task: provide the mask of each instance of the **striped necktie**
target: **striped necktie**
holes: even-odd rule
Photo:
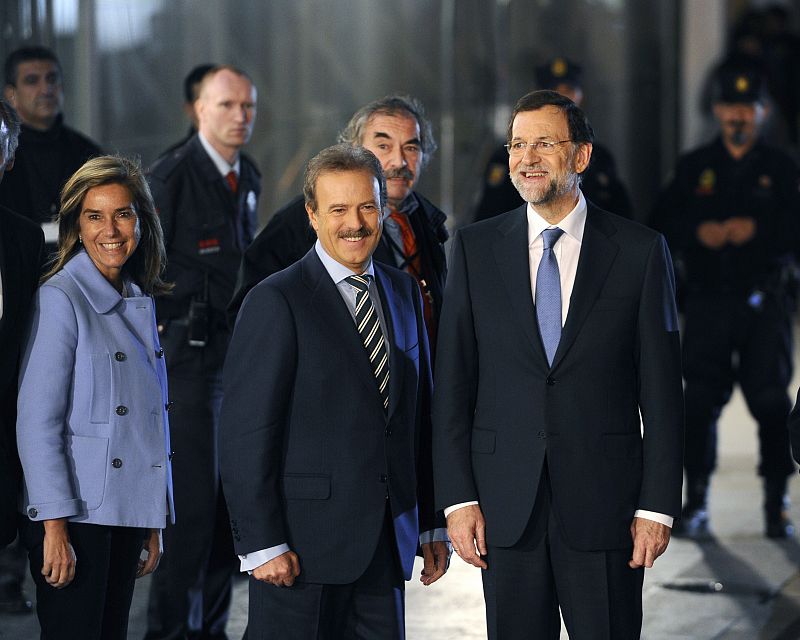
[[[557,261],[552,248],[564,231],[556,227],[542,231],[543,245],[543,254],[537,270],[535,297],[536,314],[542,341],[549,365],[552,366],[554,356],[560,341],[562,326],[561,322],[562,308],[560,274]]]
[[[388,353],[378,315],[369,293],[369,275],[362,274],[357,276],[350,276],[345,279],[350,285],[357,289],[355,310],[356,324],[369,358],[372,369],[376,379],[383,403],[384,411],[388,411],[389,393],[389,370]]]

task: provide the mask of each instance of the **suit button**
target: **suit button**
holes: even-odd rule
[[[541,430],[543,431],[539,431],[538,434],[537,434],[540,439],[546,439],[547,435],[545,431]]]
[[[127,357],[125,353],[119,351],[117,352],[116,352],[114,358],[115,356],[116,361],[121,362],[125,361]]]
[[[38,513],[37,509],[33,508],[29,508],[27,513],[30,519],[31,518],[32,519],[38,517]]]
[[[157,351],[156,352],[156,357],[159,358],[163,358],[164,356],[164,350],[165,349],[161,348]]]
[[[165,409],[168,413],[171,410],[174,405],[174,402],[170,401],[165,404]]]
[[[116,412],[118,416],[123,416],[127,415],[129,411],[127,407],[122,405],[121,405],[116,408]]]
[[[168,460],[171,462],[175,455],[175,453],[174,451],[170,451],[168,455]]]
[[[556,384],[556,380],[553,377],[549,376],[548,376],[546,380],[546,384],[549,386],[553,386]]]
[[[385,474],[381,474],[379,480],[382,483],[386,483],[388,479],[387,475]]]
[[[392,433],[391,429],[387,428],[385,431],[385,436],[388,437],[392,435]]]
[[[112,467],[116,468],[117,469],[121,468],[122,464],[123,464],[121,460],[122,459],[116,458],[112,460]]]

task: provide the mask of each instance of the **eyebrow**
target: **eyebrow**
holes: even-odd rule
[[[114,212],[127,211],[132,210],[136,210],[133,204],[115,209]],[[102,213],[102,210],[86,208],[81,211],[81,213]]]

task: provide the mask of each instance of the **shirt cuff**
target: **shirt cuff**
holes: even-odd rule
[[[444,509],[444,516],[446,517],[455,511],[464,507],[472,505],[479,505],[478,501],[469,501],[467,502],[459,503],[451,506]]]
[[[674,518],[670,516],[656,512],[644,510],[636,510],[634,516],[635,517],[646,519],[660,523],[668,527],[672,528],[674,520]]]
[[[290,550],[288,544],[284,543],[275,546],[238,556],[240,560],[240,571],[251,574],[254,569],[286,552]]]
[[[441,542],[439,541],[449,542],[449,539],[446,528],[438,528],[422,532],[419,536],[419,545],[435,542]]]

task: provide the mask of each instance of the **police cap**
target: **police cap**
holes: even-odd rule
[[[551,90],[555,89],[558,85],[565,84],[575,87],[581,87],[581,80],[582,70],[581,66],[564,57],[555,57],[543,64],[536,67],[535,72],[537,84],[538,88]]]

